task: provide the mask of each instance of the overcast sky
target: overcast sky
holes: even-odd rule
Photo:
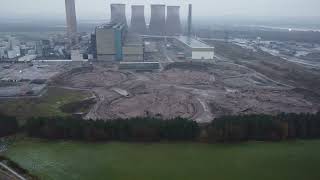
[[[164,3],[170,5],[182,5],[182,13],[186,13],[187,4],[191,2],[194,6],[194,16],[272,16],[292,16],[296,17],[305,16],[320,16],[320,0],[183,0],[107,0],[76,0],[77,15],[79,19],[105,19],[109,18],[110,11],[109,4],[112,3],[126,3],[129,5],[136,4],[142,4],[149,5],[155,3]],[[55,18],[60,19],[64,18],[64,0],[1,0],[0,11],[0,18],[5,17],[20,18],[33,16],[39,18]],[[150,14],[150,9],[148,5],[146,8],[146,15]],[[127,9],[127,14],[130,14],[130,9],[128,5]]]

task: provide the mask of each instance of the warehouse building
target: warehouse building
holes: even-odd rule
[[[210,60],[214,59],[214,47],[210,46],[203,42],[199,40],[195,39],[191,37],[184,36],[180,36],[173,39],[174,43],[185,50],[185,56],[190,59],[197,60]]]

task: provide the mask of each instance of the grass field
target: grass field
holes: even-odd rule
[[[320,171],[318,170],[320,165],[320,141],[303,141],[276,143],[263,143],[255,142],[229,145],[217,144],[212,145],[206,144],[185,143],[167,144],[141,144],[119,143],[107,143],[103,144],[97,143],[90,144],[75,142],[49,142],[31,139],[18,141],[11,146],[5,155],[22,166],[43,179],[70,180],[104,180],[106,179],[115,180],[218,180],[320,180]]]
[[[68,115],[61,111],[60,107],[68,103],[81,100],[92,95],[89,93],[82,91],[69,90],[60,88],[49,88],[47,92],[41,97],[37,98],[30,98],[8,99],[0,99],[0,112],[10,115],[16,116],[21,119],[25,118],[43,116],[63,116]]]

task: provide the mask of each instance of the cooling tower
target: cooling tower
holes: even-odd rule
[[[151,5],[151,16],[149,29],[150,29],[151,34],[158,35],[165,35],[165,5]]]
[[[180,35],[181,33],[181,29],[180,12],[180,7],[178,6],[167,6],[167,11],[166,28],[166,34],[169,35]]]
[[[146,21],[145,22],[144,10],[144,6],[142,5],[133,5],[132,8],[131,26],[131,29],[130,27],[131,32],[143,34],[147,32]]]
[[[126,5],[124,4],[112,4],[110,5],[111,7],[111,22],[116,23],[125,23],[127,26],[126,11]]]

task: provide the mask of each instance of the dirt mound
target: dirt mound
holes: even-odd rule
[[[313,102],[320,103],[320,94],[310,90],[301,88],[294,88],[293,91],[300,94],[304,96],[304,98],[308,100]]]
[[[120,98],[112,102],[108,102],[109,106],[100,106],[98,110],[98,114],[102,117],[117,118],[124,118],[140,116],[148,115],[157,116],[162,116],[166,118],[171,118],[179,116],[188,118],[192,118],[196,113],[196,108],[198,101],[190,94],[186,92],[172,88],[168,88],[164,89],[156,89],[146,94],[138,94],[129,98]]]
[[[105,87],[109,87],[114,86],[128,79],[127,74],[109,69],[101,68],[85,67],[81,67],[83,68],[79,68],[73,69],[65,73],[64,73],[55,79],[55,84],[65,86],[77,88],[84,88]]]
[[[158,74],[160,75],[153,76],[153,80],[158,81],[162,83],[178,84],[189,85],[210,85],[214,83],[215,82],[215,78],[214,75],[206,72],[194,71],[190,70],[172,69],[170,70],[168,70],[164,73]]]

